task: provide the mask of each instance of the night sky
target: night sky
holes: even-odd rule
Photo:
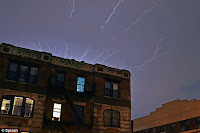
[[[132,75],[131,80],[132,108],[132,120],[145,115],[159,107],[164,103],[177,99],[199,99],[200,89],[200,7],[200,0],[159,0],[155,1],[149,0],[55,0],[0,0],[0,43],[4,42],[12,44],[16,46],[53,53],[53,55],[61,57],[72,58],[79,61],[81,60],[93,64],[98,63],[117,68],[130,70]]]

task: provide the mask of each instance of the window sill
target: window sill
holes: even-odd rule
[[[32,117],[24,117],[16,116],[8,115],[4,114],[6,115],[0,114],[0,121],[6,123],[18,123],[24,125],[30,125],[31,123]]]
[[[4,79],[6,81],[16,83],[24,84],[28,85],[26,84],[30,85],[34,85],[33,86],[38,84],[34,84],[26,82],[18,81],[14,80]]]
[[[115,97],[107,96],[103,96],[107,98],[118,99],[122,99],[119,97]]]

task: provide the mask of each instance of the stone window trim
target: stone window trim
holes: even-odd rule
[[[105,82],[104,86],[105,90],[104,88],[104,95],[105,97],[120,98],[120,82],[115,80],[113,80],[105,79],[105,80],[104,84]],[[114,91],[114,89],[113,84],[117,84],[117,88],[118,86],[117,91],[115,89]],[[111,85],[109,85],[110,87],[109,89],[106,85],[107,83]],[[114,94],[114,92],[115,90],[115,94],[116,92],[117,94],[118,95]]]
[[[120,118],[121,116],[120,111],[112,109],[105,109],[103,112],[103,120],[104,126],[109,127],[121,128],[120,127]],[[113,115],[116,113],[118,117],[119,118],[117,118]],[[106,116],[106,113],[110,113],[110,116]],[[115,119],[117,123],[114,124],[114,123]],[[111,123],[106,123],[106,122],[110,122]],[[109,121],[106,121],[107,120]]]
[[[6,116],[18,117],[31,118],[33,117],[34,109],[35,100],[31,98],[17,95],[3,95],[0,102],[0,108],[1,110],[0,115],[6,115],[4,116],[8,115]],[[6,107],[7,105],[7,108],[9,104],[9,107],[9,109],[7,113],[3,113],[3,111],[6,111],[1,108],[3,108],[3,104],[5,103],[2,103],[6,100],[9,100],[10,101],[8,105],[7,103]],[[15,103],[15,98],[23,99],[22,100],[20,107],[19,105],[14,105]],[[17,111],[19,111],[19,115],[17,115],[13,114],[14,110],[14,109],[16,106],[21,108],[21,109]],[[29,108],[31,108],[31,112],[24,112]],[[27,103],[28,100],[32,102],[31,104]]]
[[[38,80],[39,69],[39,65],[37,64],[30,63],[26,62],[16,61],[10,60],[10,61],[7,71],[7,75],[6,79],[9,80],[18,81],[23,83],[36,84],[37,84]],[[27,68],[27,72],[25,73],[22,72],[21,67]],[[15,65],[16,67],[15,69],[17,70],[12,70],[11,65]],[[32,71],[33,73],[35,68],[37,70],[37,74],[32,74]],[[23,82],[20,78],[20,76],[23,77],[23,76],[26,77],[22,80],[24,80]]]

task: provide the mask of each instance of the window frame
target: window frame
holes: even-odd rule
[[[106,96],[116,98],[120,98],[120,82],[118,81],[105,79],[104,86],[104,96]],[[113,95],[114,90],[113,89],[113,83],[116,83],[118,86],[118,91],[117,92],[118,96],[117,97]],[[106,90],[109,88],[106,88],[106,82],[109,82],[110,86],[110,94],[108,95],[106,95]]]
[[[11,100],[10,104],[10,108],[8,112],[8,114],[4,114],[0,112],[0,115],[16,116],[18,117],[31,118],[33,117],[34,109],[35,100],[28,97],[26,97],[15,95],[5,95],[3,96],[2,97],[0,105],[1,109],[2,107],[2,103],[4,99]],[[13,115],[13,111],[15,104],[14,106],[15,98],[16,97],[21,97],[22,99],[22,103],[20,113],[20,115]],[[28,98],[33,101],[32,107],[31,116],[27,117],[29,116],[25,116],[25,110],[26,98]]]
[[[103,125],[107,127],[116,127],[120,128],[120,112],[116,110],[111,109],[107,109],[103,111]],[[119,117],[119,119],[113,118],[113,112],[117,112],[117,114]],[[105,117],[105,113],[108,112],[112,115],[111,116],[110,118]],[[110,119],[110,124],[106,125],[105,123],[105,119]],[[113,125],[113,120],[116,119],[117,121],[117,125],[115,125],[117,126]]]
[[[78,76],[77,78],[76,91],[76,92],[83,93],[87,90],[86,89],[86,77],[84,76]],[[84,78],[84,85],[80,84],[78,84],[78,78]],[[78,85],[84,86],[83,87],[83,92],[82,91],[78,91]]]
[[[59,103],[55,102],[53,103],[53,107],[52,114],[53,112],[52,117],[52,121],[61,121],[62,113],[62,103]],[[56,104],[60,104],[61,106],[60,111],[60,115],[58,119],[58,117],[54,117],[54,112],[58,112],[59,111],[54,111],[54,109],[58,109],[59,108],[54,108],[55,103]]]
[[[65,72],[61,71],[57,71],[56,77],[56,85],[55,83],[56,87],[62,88],[65,88],[65,80],[66,76],[65,78]],[[64,78],[63,85],[59,86],[60,85],[57,85],[58,82],[62,82],[57,80],[58,76],[58,74],[63,74],[64,76]]]
[[[77,125],[81,125],[83,123],[84,119],[84,106],[78,105],[74,105],[75,110],[79,116],[79,118],[82,120],[79,122],[77,116],[75,114],[74,119],[74,124]],[[83,109],[79,111],[82,111],[81,117],[79,114],[76,109],[76,107],[79,107],[80,110],[80,108]],[[81,119],[81,118],[82,118],[83,119]]]
[[[6,79],[20,82],[32,84],[37,84],[38,82],[39,70],[39,66],[40,65],[31,63],[16,61],[10,60],[9,65],[7,70],[7,74]],[[21,69],[19,68],[22,66],[26,66],[28,67],[27,74],[24,74],[26,78],[24,80],[26,81],[20,81],[20,75],[24,73],[21,73]],[[14,78],[12,80],[9,76],[11,72],[12,73],[14,72],[10,71],[10,68],[11,64],[15,64],[17,65],[17,69],[15,73],[16,74]],[[37,68],[37,75],[32,75],[31,73],[31,68]],[[35,78],[34,82],[29,82],[31,81],[30,78],[32,76]]]

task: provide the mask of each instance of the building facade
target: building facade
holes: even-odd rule
[[[156,111],[150,113],[150,115],[140,118],[133,120],[133,127],[134,133],[199,133],[200,131],[200,100],[189,100],[191,101],[185,100],[176,100],[162,105],[162,107],[156,109]]]
[[[98,64],[94,65],[76,61],[72,59],[71,60],[54,56],[50,53],[40,52],[28,49],[13,46],[13,45],[2,43],[0,46],[0,102],[1,109],[0,118],[0,128],[16,128],[22,133],[67,133],[126,133],[131,132],[131,114],[130,81],[130,71],[117,69]]]

